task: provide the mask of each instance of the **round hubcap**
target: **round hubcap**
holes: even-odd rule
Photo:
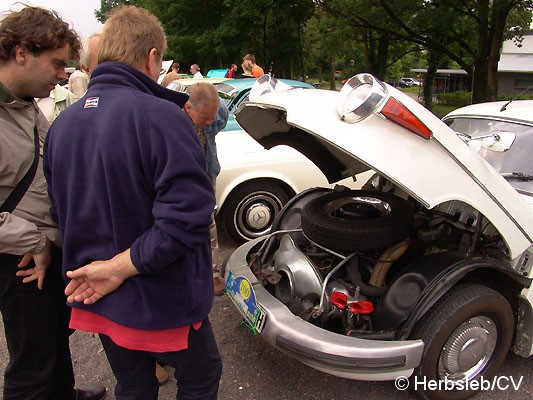
[[[270,193],[254,193],[240,203],[236,210],[234,217],[235,226],[242,236],[247,239],[251,239],[260,236],[269,232],[273,221],[275,217],[282,207],[281,201]]]
[[[259,230],[265,228],[269,223],[271,219],[271,209],[263,204],[255,204],[248,209],[246,215],[246,220],[249,226],[253,229]]]
[[[446,377],[452,380],[472,380],[482,371],[488,363],[496,347],[497,335],[497,329],[493,321],[488,317],[477,316],[462,323],[450,336],[443,348],[439,361],[439,376],[443,379]]]

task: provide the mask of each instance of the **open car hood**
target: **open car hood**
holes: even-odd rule
[[[533,241],[533,215],[531,209],[510,185],[482,158],[468,147],[451,129],[421,105],[402,92],[373,78],[367,73],[355,83],[348,81],[351,86],[339,92],[326,90],[291,90],[267,93],[241,105],[236,113],[236,119],[243,129],[267,149],[280,145],[287,145],[295,148],[317,165],[331,183],[373,169],[396,184],[428,208],[432,208],[446,201],[459,200],[471,205],[487,217],[499,230],[508,244],[513,257],[525,250]],[[368,88],[358,92],[359,82],[376,86],[381,93],[382,98],[375,98]],[[342,107],[343,101],[349,105]]]

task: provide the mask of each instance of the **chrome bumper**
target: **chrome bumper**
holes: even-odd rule
[[[227,259],[225,271],[225,280],[227,281],[230,273],[247,279],[253,288],[257,302],[267,315],[260,334],[265,341],[279,350],[316,369],[333,375],[356,380],[392,380],[401,376],[410,376],[420,362],[424,345],[422,340],[400,341],[369,340],[340,335],[323,329],[311,324],[296,316],[282,303],[268,292],[255,277],[247,265],[246,260],[251,248],[265,239],[259,238],[241,246]]]

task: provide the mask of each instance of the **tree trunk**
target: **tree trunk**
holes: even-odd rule
[[[390,44],[389,35],[386,33],[379,33],[377,39],[378,43],[377,46],[376,62],[373,66],[373,72],[378,78],[384,80],[387,68],[387,63],[389,55],[389,48]]]
[[[493,101],[497,101],[498,89],[497,74],[504,34],[506,21],[511,8],[511,3],[498,1],[492,2],[492,13],[490,13],[490,2],[483,2],[482,6],[479,10],[480,21],[487,21],[487,24],[480,24],[478,28],[478,55],[475,61],[473,76],[473,93],[472,98],[474,103]]]
[[[304,63],[304,57],[303,53],[304,53],[303,47],[302,32],[301,24],[298,22],[297,26],[298,32],[298,47],[299,63],[302,77],[302,81],[306,82],[307,78]]]
[[[330,90],[336,90],[335,71],[335,57],[332,55],[330,55]]]
[[[429,111],[433,111],[433,85],[434,85],[437,68],[437,64],[430,62],[428,66],[427,73],[424,80],[423,94],[424,104]]]
[[[485,59],[484,61],[476,61],[473,72],[472,81],[472,103],[478,103],[490,101],[491,97],[488,81],[488,65]]]

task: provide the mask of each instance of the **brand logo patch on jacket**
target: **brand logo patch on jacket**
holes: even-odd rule
[[[85,100],[84,108],[94,108],[98,107],[99,97],[90,97]]]

